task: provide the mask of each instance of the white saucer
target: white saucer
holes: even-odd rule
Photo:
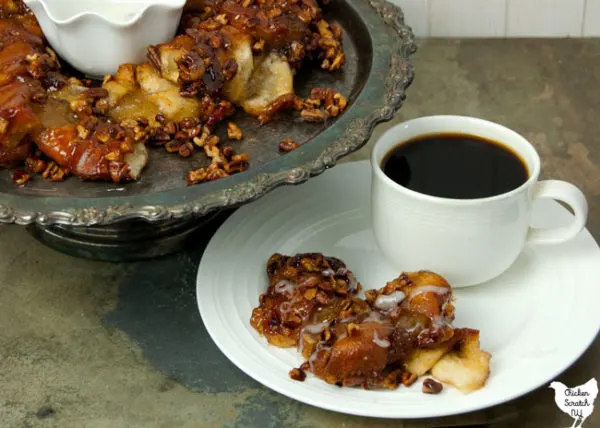
[[[302,185],[277,189],[261,199],[238,210],[221,227],[210,242],[201,261],[197,279],[197,298],[200,312],[207,330],[222,352],[244,372],[269,388],[304,403],[343,413],[386,418],[427,418],[469,412],[506,402],[550,382],[573,363],[592,343],[600,328],[600,250],[587,229],[570,242],[557,246],[530,246],[504,275],[485,285],[455,290],[456,304],[455,327],[469,327],[481,330],[481,347],[492,354],[490,378],[484,388],[466,396],[448,386],[437,396],[422,394],[420,383],[393,391],[369,391],[331,386],[309,374],[305,382],[292,381],[288,376],[289,371],[303,362],[296,350],[284,350],[268,345],[249,324],[252,309],[258,304],[258,297],[267,288],[266,261],[275,252],[291,255],[301,252],[319,252],[342,259],[367,289],[381,287],[399,274],[384,261],[374,241],[369,220],[370,167],[367,161],[337,166]],[[569,221],[570,213],[554,201],[540,201],[534,210],[533,225],[537,227],[555,226]]]

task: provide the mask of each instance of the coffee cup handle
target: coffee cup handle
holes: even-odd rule
[[[542,229],[536,228],[530,228],[527,239],[527,244],[553,244],[567,241],[575,237],[586,225],[588,214],[588,203],[582,191],[574,185],[563,181],[555,180],[548,180],[538,182],[534,191],[533,199],[544,198],[550,198],[567,204],[572,210],[574,214],[574,218],[570,224],[562,227]]]

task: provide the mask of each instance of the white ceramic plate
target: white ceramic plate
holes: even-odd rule
[[[422,394],[420,381],[410,388],[402,387],[394,391],[369,391],[331,386],[309,374],[303,383],[288,378],[288,371],[303,362],[296,350],[285,350],[270,346],[249,324],[252,309],[258,304],[258,297],[267,288],[266,261],[275,252],[291,255],[300,252],[319,252],[342,259],[367,289],[381,287],[400,273],[388,267],[379,252],[370,229],[369,210],[370,168],[366,161],[338,166],[302,185],[277,189],[261,199],[238,210],[220,228],[208,246],[201,261],[197,279],[197,298],[200,312],[207,330],[222,352],[244,372],[269,388],[304,403],[344,413],[387,418],[425,418],[469,412],[505,402],[547,384],[573,363],[591,344],[600,328],[600,250],[587,229],[569,243],[557,246],[530,246],[504,275],[485,285],[456,290],[456,327],[469,327],[481,330],[481,346],[492,354],[490,377],[485,388],[465,396],[449,386],[438,396]],[[534,210],[532,224],[538,228],[568,223],[571,214],[555,201],[540,201]]]

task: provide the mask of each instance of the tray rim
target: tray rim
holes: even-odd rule
[[[391,120],[402,105],[406,97],[406,91],[414,79],[414,69],[411,59],[417,49],[412,29],[405,24],[404,15],[400,7],[383,0],[343,0],[358,13],[369,32],[373,45],[373,66],[365,85],[352,105],[336,122],[299,149],[286,155],[286,162],[272,162],[256,166],[245,172],[211,183],[214,191],[207,193],[199,185],[142,195],[80,198],[43,197],[0,192],[0,223],[52,225],[57,224],[75,226],[94,226],[105,225],[133,219],[142,219],[150,222],[204,215],[221,208],[230,208],[256,200],[279,186],[300,184],[334,166],[343,157],[363,147],[369,140],[377,124]],[[378,107],[371,106],[367,95],[379,94]],[[384,31],[391,29],[396,37],[388,37]],[[322,148],[316,156],[314,147],[320,144]],[[250,179],[246,179],[248,171],[254,175]],[[329,138],[335,139],[332,143],[326,143]],[[337,130],[340,137],[334,138]]]

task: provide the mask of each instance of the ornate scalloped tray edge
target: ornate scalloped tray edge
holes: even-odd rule
[[[125,203],[108,205],[104,207],[67,207],[63,209],[49,206],[47,210],[31,210],[23,209],[23,204],[19,204],[15,196],[0,195],[0,222],[26,225],[35,223],[43,226],[54,224],[82,226],[107,225],[126,220],[141,219],[151,222],[175,219],[181,219],[194,215],[205,215],[218,209],[240,205],[254,200],[281,185],[299,184],[335,165],[340,158],[359,149],[364,146],[372,134],[374,127],[379,123],[391,120],[406,98],[406,91],[414,79],[414,69],[410,59],[417,49],[412,29],[405,25],[403,13],[400,8],[383,0],[365,0],[377,13],[382,20],[398,35],[398,39],[392,48],[389,67],[385,81],[385,91],[382,104],[363,117],[354,118],[347,126],[342,135],[322,150],[314,160],[305,163],[298,167],[270,172],[262,172],[250,179],[202,196],[189,202],[182,203],[174,198],[165,197],[163,202],[144,205],[125,202],[128,198],[122,198]]]

